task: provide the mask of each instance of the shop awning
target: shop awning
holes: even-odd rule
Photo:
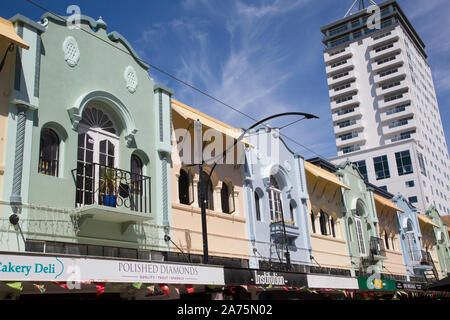
[[[379,195],[374,193],[374,201],[382,206],[386,206],[395,210],[403,213],[404,211],[395,205],[394,202],[389,199],[383,197]]]
[[[306,172],[311,174],[316,177],[320,179],[322,179],[339,186],[345,188],[346,190],[350,190],[350,187],[349,187],[340,181],[336,175],[309,162],[305,161],[304,163]]]
[[[11,43],[11,42],[20,47],[28,50],[29,49],[29,45],[21,38],[15,32],[13,24],[9,21],[5,19],[0,17],[0,39],[8,42]]]
[[[439,225],[435,224],[431,219],[426,216],[421,214],[417,214],[418,219],[424,223],[439,228]]]
[[[194,121],[199,120],[203,125],[235,139],[238,139],[242,133],[241,131],[208,115],[201,112],[174,99],[172,99],[172,109],[185,119],[189,119]],[[244,140],[241,141],[245,144],[251,146],[251,144]]]

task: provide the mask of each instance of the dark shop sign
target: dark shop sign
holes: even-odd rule
[[[421,283],[417,283],[407,282],[396,281],[396,288],[402,290],[425,290],[425,284]]]
[[[298,287],[307,286],[307,279],[306,274],[296,273],[277,272],[267,271],[252,269],[237,269],[225,268],[224,271],[225,285],[245,285],[268,286],[277,286]]]

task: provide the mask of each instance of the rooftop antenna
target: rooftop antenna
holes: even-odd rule
[[[355,6],[358,2],[359,1],[358,7],[358,11],[365,9],[366,5],[365,6],[366,2],[365,0],[355,0],[345,15],[344,18],[348,16],[350,13],[355,7]],[[366,0],[372,5],[378,5],[372,0]]]

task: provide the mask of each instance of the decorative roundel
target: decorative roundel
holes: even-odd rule
[[[69,66],[74,67],[77,65],[80,58],[80,51],[77,43],[74,37],[70,36],[67,36],[63,43],[64,60],[67,62]]]
[[[136,72],[132,66],[128,66],[125,70],[124,74],[124,78],[126,82],[126,86],[128,90],[130,93],[134,93],[136,91],[138,83],[138,80]]]

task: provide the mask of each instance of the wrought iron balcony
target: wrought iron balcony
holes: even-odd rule
[[[386,257],[386,253],[384,245],[384,243],[382,240],[382,239],[375,237],[372,236],[370,239],[369,248],[370,246],[370,255],[374,257],[376,259],[382,257]]]
[[[138,173],[123,170],[96,163],[85,163],[79,165],[77,169],[72,170],[76,183],[76,206],[81,212],[97,219],[115,222],[134,222],[138,220],[148,220],[151,212],[151,178]]]
[[[299,235],[299,227],[295,226],[294,222],[292,221],[286,221],[278,220],[273,220],[270,225],[270,229],[271,235],[274,239],[280,239],[284,238],[285,235],[287,239],[289,241],[295,240]]]

